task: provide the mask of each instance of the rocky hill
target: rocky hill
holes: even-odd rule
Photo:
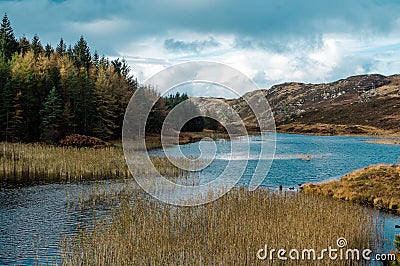
[[[272,86],[270,89],[250,92],[237,99],[230,100],[210,98],[190,98],[204,112],[221,111],[222,101],[228,104],[240,114],[247,127],[254,128],[257,124],[254,115],[244,99],[251,99],[257,95],[261,94],[268,100],[273,112],[278,130],[289,132],[331,134],[360,134],[391,133],[400,133],[400,75],[386,76],[375,74],[354,76],[330,83],[322,84],[286,83]]]

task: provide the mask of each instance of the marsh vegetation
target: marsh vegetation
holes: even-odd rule
[[[344,176],[339,180],[330,181],[317,184],[306,184],[302,186],[304,192],[320,194],[333,197],[334,198],[376,207],[380,209],[389,210],[398,214],[400,214],[400,165],[374,165],[355,171]]]
[[[299,249],[312,248],[319,250],[336,245],[336,240],[340,237],[346,237],[349,247],[362,249],[369,248],[373,245],[379,246],[380,239],[374,234],[375,222],[369,210],[346,202],[338,202],[325,197],[295,193],[280,193],[267,190],[259,190],[251,192],[243,188],[237,188],[215,202],[195,207],[175,207],[148,199],[139,191],[132,188],[130,197],[126,197],[118,211],[114,214],[111,221],[98,221],[92,230],[83,230],[73,238],[64,240],[62,251],[64,265],[219,265],[278,265],[279,261],[259,261],[255,253],[266,244],[271,248],[295,248]],[[325,265],[348,265],[349,261],[333,261],[325,260],[319,262]],[[130,204],[126,199],[131,198]],[[298,265],[298,261],[291,262]]]

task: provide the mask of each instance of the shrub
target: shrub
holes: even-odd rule
[[[106,144],[104,141],[98,138],[84,135],[74,134],[69,136],[68,136],[63,139],[59,142],[61,146],[83,147],[88,147],[101,146]]]

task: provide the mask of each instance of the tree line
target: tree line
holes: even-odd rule
[[[111,61],[103,56],[99,56],[97,52],[92,53],[83,35],[74,46],[66,44],[62,38],[55,49],[49,44],[43,46],[36,34],[30,42],[24,35],[18,41],[14,35],[9,19],[4,15],[0,31],[0,95],[1,99],[0,116],[1,129],[0,134],[0,139],[8,141],[56,141],[65,136],[73,133],[96,136],[106,140],[117,138],[121,129],[124,114],[127,103],[137,87],[137,82],[130,74],[130,70],[125,60],[116,59]]]
[[[9,20],[6,13],[2,20],[0,32],[0,122],[1,126],[0,135],[0,141],[21,141],[26,142],[39,141],[56,142],[67,135],[76,134],[94,136],[104,140],[119,139],[126,107],[133,93],[139,88],[137,81],[130,73],[130,68],[124,59],[111,60],[92,51],[82,35],[75,45],[68,44],[61,38],[56,48],[49,44],[43,46],[37,34],[29,41],[24,34],[19,40],[15,36]],[[148,119],[147,132],[159,133],[164,119],[169,111],[179,103],[188,99],[187,94],[176,94],[160,99],[156,104]],[[185,125],[184,131],[201,131],[204,127],[204,122],[202,117]]]

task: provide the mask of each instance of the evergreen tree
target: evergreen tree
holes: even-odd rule
[[[11,123],[12,125],[13,109],[13,102],[14,96],[10,80],[8,80],[4,87],[2,91],[2,104],[0,112],[1,116],[1,128],[2,126],[1,139],[8,141],[9,139],[9,130]]]
[[[100,63],[98,64],[103,65],[106,67],[109,67],[110,65],[109,59],[104,57],[104,56],[103,54],[100,60]]]
[[[15,92],[21,92],[20,104],[23,111],[23,124],[26,137],[23,141],[32,141],[37,140],[40,136],[39,123],[40,125],[40,117],[39,113],[44,99],[48,92],[48,88],[43,85],[44,75],[46,72],[42,69],[42,65],[35,56],[33,51],[29,51],[24,56],[21,54],[14,56],[12,60],[12,77],[11,81]],[[40,58],[46,60],[48,58]]]
[[[64,110],[62,115],[62,119],[63,123],[62,124],[61,131],[63,136],[69,135],[75,133],[76,133],[75,130],[76,125],[74,121],[75,117],[72,111],[71,107],[71,103],[68,101],[67,101],[64,106]]]
[[[103,139],[107,140],[115,138],[115,134],[117,126],[115,122],[117,118],[117,104],[116,100],[113,96],[109,89],[111,89],[113,85],[111,84],[112,80],[109,76],[105,68],[99,68],[98,75],[96,83],[96,88],[94,93],[95,97],[96,109],[96,118],[93,131],[96,135]]]
[[[0,50],[1,56],[5,58],[7,60],[11,59],[12,55],[16,52],[18,51],[18,43],[14,35],[13,30],[11,26],[11,24],[7,16],[7,14],[5,14],[2,21],[0,31]]]
[[[20,39],[19,42],[19,49],[22,54],[23,55],[24,55],[31,49],[31,45],[29,41],[24,34]]]
[[[116,59],[111,61],[111,63],[114,68],[115,72],[119,74],[120,75],[121,75],[122,67],[122,63],[119,58]]]
[[[75,46],[74,47],[73,52],[75,65],[79,68],[83,67],[86,71],[88,74],[90,66],[91,62],[91,56],[89,46],[88,46],[86,41],[82,35],[79,40]]]
[[[172,94],[164,98],[169,111],[176,107],[178,105],[182,103],[181,110],[184,110],[184,112],[189,113],[197,117],[194,118],[185,123],[181,130],[184,131],[201,132],[204,128],[204,121],[199,110],[191,101],[187,101],[189,98],[186,93],[181,94],[178,92],[174,95]],[[183,123],[179,117],[175,117],[177,124]],[[178,127],[174,129],[179,130]]]
[[[72,60],[73,56],[73,50],[71,44],[67,47],[69,48],[66,50],[66,55],[70,57]]]
[[[44,50],[39,38],[37,34],[35,34],[32,40],[31,47],[32,51],[33,51],[36,58],[37,58],[39,54],[43,53]]]
[[[181,94],[178,92],[177,91],[175,95],[172,94],[168,96],[165,98],[166,104],[169,110],[171,110],[176,106],[182,102],[183,102],[189,99],[188,95],[185,93]]]
[[[56,48],[56,52],[59,56],[63,56],[66,52],[66,44],[64,42],[63,38],[61,38],[59,43]]]
[[[92,123],[93,121],[95,108],[93,100],[93,91],[94,89],[93,80],[89,79],[88,72],[82,68],[78,76],[78,80],[80,84],[79,89],[80,89],[78,98],[80,103],[81,108],[81,112],[79,117],[80,123],[80,128],[82,129],[82,133],[88,135],[92,134]]]
[[[60,130],[63,120],[63,111],[64,104],[61,97],[55,86],[50,91],[44,103],[43,108],[40,112],[41,120],[41,140],[48,140],[53,142],[59,139],[61,133]]]
[[[51,54],[55,51],[54,50],[50,44],[46,44],[44,51],[45,56],[48,58],[50,58]]]
[[[0,140],[6,139],[9,119],[10,119],[10,112],[12,108],[12,99],[13,101],[12,88],[10,82],[10,69],[9,65],[4,57],[0,57],[0,126],[1,130],[0,134]]]
[[[9,123],[9,128],[7,131],[7,136],[9,136],[12,141],[21,141],[24,137],[24,118],[23,116],[24,112],[22,108],[22,93],[20,90],[16,95],[13,101],[13,110],[11,118],[11,120]]]
[[[65,43],[62,38],[55,51],[49,43],[43,48],[38,35],[34,36],[31,42],[23,35],[17,42],[7,16],[5,16],[1,27],[0,36],[0,140],[27,141],[49,140],[54,141],[58,138],[73,133],[92,134],[105,139],[118,138],[121,131],[125,111],[131,96],[137,88],[137,83],[130,74],[130,68],[124,59],[110,62],[108,58],[100,57],[97,52],[91,57],[89,47],[82,36],[74,47]],[[158,132],[167,112],[164,99],[159,99],[149,117],[150,124],[148,128],[154,132]],[[145,94],[149,101],[155,99],[153,91]]]
[[[96,67],[97,69],[99,66],[99,62],[100,64],[99,58],[99,54],[98,56],[97,49],[94,54],[92,59],[93,63]]]
[[[71,68],[65,81],[63,85],[65,90],[66,98],[66,102],[69,106],[69,111],[65,109],[64,119],[69,122],[69,124],[72,128],[69,129],[74,133],[81,133],[79,126],[80,122],[79,120],[81,111],[81,107],[79,99],[79,92],[80,94],[78,79],[77,75],[73,68]]]

